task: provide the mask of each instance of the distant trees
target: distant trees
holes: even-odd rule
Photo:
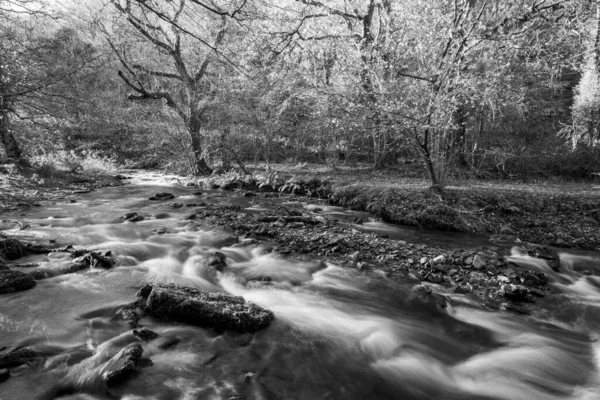
[[[559,130],[574,144],[596,145],[600,135],[599,20],[597,4],[582,0],[526,0],[522,1],[462,0],[425,1],[419,0],[282,0],[275,3],[240,0],[107,0],[107,8],[93,3],[95,30],[90,28],[91,15],[77,14],[83,20],[77,30],[61,27],[61,23],[32,24],[37,8],[20,15],[2,9],[0,0],[1,33],[0,52],[0,137],[9,156],[17,159],[22,152],[13,129],[17,121],[32,121],[73,147],[72,137],[112,152],[120,140],[132,143],[149,136],[148,153],[158,154],[149,165],[172,165],[172,158],[189,160],[190,172],[207,175],[215,164],[244,167],[244,160],[310,161],[370,160],[374,168],[384,168],[402,152],[420,158],[434,187],[443,188],[450,173],[477,172],[488,162],[504,174],[508,159],[533,158],[537,154],[563,151]],[[129,146],[127,157],[135,158],[140,148]]]

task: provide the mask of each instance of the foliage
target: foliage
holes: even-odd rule
[[[433,185],[448,186],[453,177],[541,177],[553,175],[592,179],[597,167],[596,153],[585,148],[596,145],[596,96],[598,89],[598,21],[595,4],[578,0],[504,2],[459,0],[445,1],[333,0],[325,2],[286,0],[273,4],[236,0],[200,1],[162,1],[113,0],[104,6],[91,2],[73,3],[64,16],[43,11],[28,14],[0,13],[4,25],[0,29],[0,95],[2,103],[5,156],[41,157],[50,153],[89,152],[130,167],[159,168],[190,174],[235,168],[247,172],[249,164],[318,162],[341,169],[369,161],[376,170],[410,163],[423,166]],[[570,153],[573,142],[579,144],[576,152]]]

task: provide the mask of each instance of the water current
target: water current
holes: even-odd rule
[[[561,252],[562,274],[554,273],[544,262],[513,251],[511,258],[525,267],[548,273],[555,288],[571,296],[573,306],[536,316],[524,316],[485,309],[464,295],[448,294],[453,303],[443,307],[414,295],[413,284],[398,283],[328,263],[326,268],[316,268],[318,261],[286,259],[256,245],[230,244],[231,232],[216,230],[202,220],[191,222],[184,218],[191,208],[172,209],[147,199],[156,192],[173,192],[178,203],[235,203],[252,212],[252,199],[208,190],[199,196],[197,189],[182,186],[167,176],[139,173],[126,185],[79,195],[75,203],[61,202],[2,217],[29,225],[28,230],[11,229],[10,220],[0,228],[20,239],[47,244],[49,240],[87,248],[111,250],[118,260],[117,267],[56,276],[40,281],[34,289],[0,296],[0,347],[16,348],[29,346],[48,356],[11,369],[11,377],[0,385],[0,400],[37,399],[300,399],[304,400],[323,399],[600,399],[600,254],[578,252]],[[253,334],[219,333],[214,330],[144,318],[140,324],[158,333],[161,339],[142,344],[145,353],[154,363],[123,384],[107,390],[100,380],[106,361],[126,345],[137,340],[126,323],[114,320],[114,311],[134,300],[136,292],[145,282],[177,284],[238,295],[275,312],[275,321],[266,329]],[[478,246],[486,241],[479,238],[405,229],[370,220],[361,228],[411,241],[461,247]],[[229,267],[222,273],[215,274],[204,269],[202,261],[215,249],[225,253]],[[39,255],[21,259],[19,263],[36,263],[47,270],[59,269],[66,261],[59,256]],[[155,217],[134,223],[123,222],[121,216],[132,211]],[[356,214],[338,208],[325,208],[328,213],[350,221]],[[272,276],[272,282],[247,282],[246,277]],[[178,344],[165,349],[159,344],[177,337]],[[445,292],[443,287],[431,284],[434,291]],[[163,227],[167,233],[156,234]]]

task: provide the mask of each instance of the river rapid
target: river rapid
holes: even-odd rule
[[[285,258],[269,251],[268,247],[244,242],[232,244],[232,232],[216,230],[203,220],[186,221],[191,207],[169,208],[147,199],[158,192],[171,192],[177,197],[171,202],[237,204],[252,212],[253,200],[236,195],[181,186],[169,176],[136,173],[127,185],[79,195],[74,203],[63,202],[8,215],[0,228],[19,239],[48,245],[50,239],[64,245],[112,251],[118,262],[115,268],[90,270],[43,279],[31,290],[0,296],[0,348],[30,347],[47,356],[10,370],[11,377],[0,385],[0,400],[36,399],[303,399],[528,399],[600,399],[600,253],[561,252],[561,273],[554,272],[541,260],[530,258],[514,250],[510,258],[521,266],[547,273],[554,288],[572,299],[569,308],[556,303],[549,312],[526,316],[487,310],[465,295],[446,293],[451,302],[444,304],[418,294],[413,284],[398,282],[316,260]],[[135,339],[127,322],[114,319],[116,310],[134,301],[137,290],[147,282],[176,284],[237,295],[272,311],[276,318],[269,327],[254,334],[220,333],[214,330],[144,318],[139,324],[159,334],[159,339],[141,345],[153,363],[125,383],[108,389],[101,383],[107,360]],[[463,248],[480,245],[478,238],[405,230],[371,221],[364,228],[420,242],[452,244]],[[18,263],[34,263],[52,272],[67,262],[59,253],[21,258]],[[227,255],[228,268],[217,273],[204,267],[203,262],[215,249]],[[122,216],[132,211],[154,217],[134,223],[123,221]],[[351,220],[354,215],[332,207],[329,211]],[[432,290],[443,293],[449,289],[428,283]],[[30,225],[22,231],[9,221]],[[254,279],[269,275],[269,283]],[[160,346],[169,341],[178,343],[172,347]]]

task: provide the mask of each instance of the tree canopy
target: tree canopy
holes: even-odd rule
[[[31,0],[1,0],[0,5],[0,112],[0,131],[6,157],[16,159],[54,149],[93,148],[134,164],[148,166],[175,166],[196,174],[208,174],[215,167],[243,166],[250,161],[370,162],[377,169],[402,160],[420,160],[434,186],[443,187],[448,176],[458,173],[482,174],[489,165],[498,173],[505,175],[536,158],[541,170],[548,156],[595,148],[600,138],[599,119],[600,16],[597,4],[581,0],[531,0],[499,2],[488,0],[367,0],[287,0],[283,1],[215,0],[109,0],[99,3],[74,2],[57,7]]]

